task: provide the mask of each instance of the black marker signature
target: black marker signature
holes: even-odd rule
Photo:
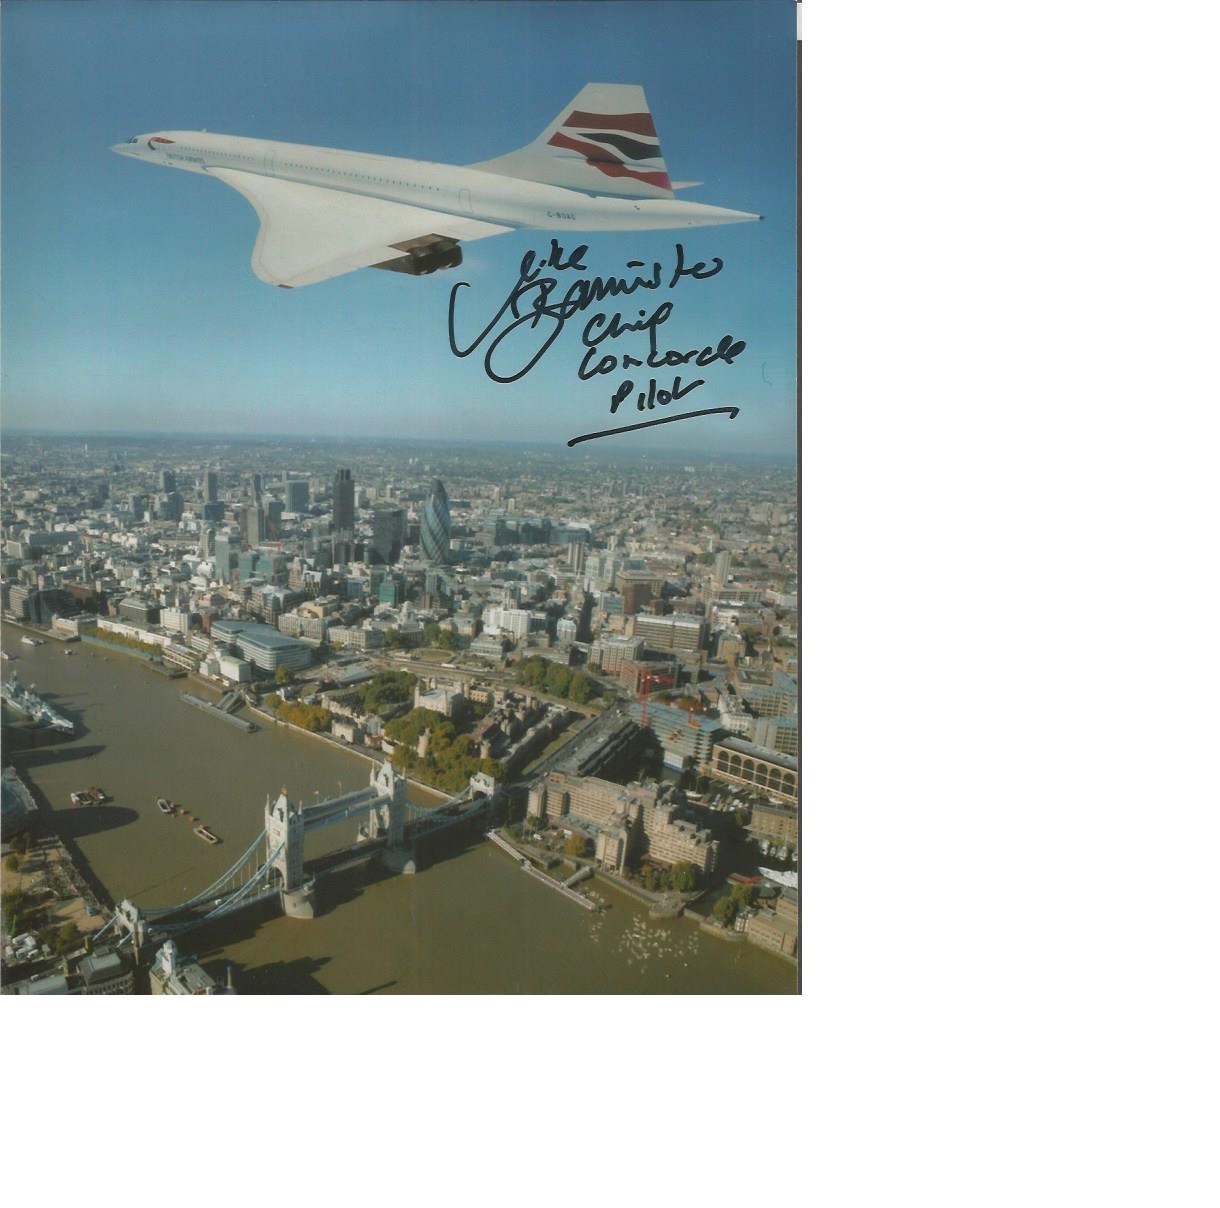
[[[451,288],[448,317],[449,346],[455,356],[464,358],[482,347],[484,372],[491,380],[505,384],[519,380],[531,371],[551,348],[569,319],[610,298],[630,297],[648,291],[673,291],[684,282],[705,280],[716,276],[724,266],[720,257],[688,263],[684,246],[676,243],[672,269],[666,273],[661,261],[628,260],[626,265],[635,275],[578,277],[561,286],[561,273],[586,273],[587,245],[578,245],[570,253],[553,237],[545,253],[528,252],[523,256],[516,282],[497,310],[469,344],[459,345],[456,333],[456,308],[459,291],[470,288],[470,282],[458,282]],[[576,373],[581,382],[630,370],[703,369],[716,364],[732,365],[747,343],[728,332],[715,343],[692,348],[663,348],[657,334],[674,312],[674,302],[666,300],[652,307],[639,307],[630,312],[598,310],[586,321],[580,337],[585,350]],[[678,375],[662,384],[655,376],[637,388],[634,378],[624,378],[608,396],[612,415],[634,393],[639,412],[666,406],[706,384],[704,378]],[[635,356],[614,343],[627,337],[645,335],[649,347]],[[664,422],[659,419],[577,438],[573,442]],[[737,408],[710,408],[670,418],[675,419],[730,410],[735,417]]]
[[[725,413],[732,419],[736,419],[740,409],[735,406],[721,406],[703,409],[691,412],[677,414],[660,418],[584,434],[568,440],[567,445],[571,447],[583,442],[603,437],[661,425],[706,415]]]

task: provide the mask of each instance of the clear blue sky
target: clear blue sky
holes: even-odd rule
[[[219,182],[123,159],[107,149],[133,134],[160,129],[201,129],[467,165],[529,143],[587,82],[640,83],[646,91],[672,179],[704,181],[682,198],[766,214],[766,222],[689,231],[584,236],[592,272],[621,273],[626,259],[671,258],[678,237],[692,257],[725,259],[724,272],[680,298],[664,330],[672,347],[702,346],[730,332],[748,345],[734,367],[714,366],[682,406],[740,405],[741,415],[667,425],[648,434],[657,446],[789,451],[793,444],[795,395],[795,17],[790,0],[549,3],[131,3],[6,0],[3,11],[3,420],[8,428],[376,434],[560,440],[642,416],[610,416],[606,384],[578,382],[579,324],[572,323],[536,370],[508,387],[487,380],[477,356],[456,360],[447,347],[447,303],[454,280],[472,282],[463,304],[470,321],[489,318],[513,284],[523,252],[547,245],[544,233],[516,232],[467,246],[461,268],[422,279],[366,270],[292,292],[257,280],[249,262],[258,220],[245,199]]]

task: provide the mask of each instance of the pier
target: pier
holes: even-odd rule
[[[534,866],[528,858],[499,835],[495,830],[485,832],[487,838],[518,861],[523,871],[590,911],[598,910],[598,905],[593,900],[577,892],[566,883],[558,882]]]
[[[186,676],[187,672],[180,667],[172,666],[154,657],[148,660],[148,665],[151,669],[167,678],[182,678]]]
[[[260,728],[250,721],[237,717],[222,707],[228,698],[222,698],[221,704],[214,704],[188,693],[184,692],[180,695],[183,700],[197,708],[250,733],[256,732]]]

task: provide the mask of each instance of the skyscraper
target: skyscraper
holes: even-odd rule
[[[333,525],[335,532],[352,533],[355,527],[355,488],[350,469],[341,469],[336,472],[334,483]]]
[[[420,532],[420,542],[424,556],[430,562],[443,564],[448,560],[451,536],[451,526],[448,497],[443,483],[438,478],[434,483],[421,515]]]
[[[204,496],[204,502],[214,502],[218,501],[219,478],[217,470],[209,470],[205,471]]]
[[[216,532],[213,542],[213,560],[216,578],[224,582],[229,581],[232,568],[232,550],[230,533],[226,530]]]
[[[266,528],[266,513],[261,504],[256,502],[245,507],[243,517],[243,534],[246,544],[253,547],[265,540],[267,535]]]
[[[308,480],[288,479],[285,486],[285,497],[286,511],[294,513],[304,513],[309,506],[310,498],[309,484]]]
[[[380,508],[374,509],[372,525],[372,539],[370,547],[370,561],[392,564],[397,561],[402,549],[404,521],[404,511],[400,508]]]
[[[266,532],[269,539],[278,540],[282,537],[282,516],[285,509],[283,502],[277,499],[271,499],[266,505]]]
[[[163,495],[173,493],[176,489],[175,473],[170,470],[162,470],[160,473],[160,491]]]

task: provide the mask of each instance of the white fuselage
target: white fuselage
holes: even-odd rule
[[[485,170],[387,156],[195,131],[163,131],[144,135],[111,147],[117,153],[168,167],[205,174],[218,167],[361,195],[514,227],[582,231],[661,229],[755,221],[758,215],[668,198],[655,199],[608,197],[496,174]]]

